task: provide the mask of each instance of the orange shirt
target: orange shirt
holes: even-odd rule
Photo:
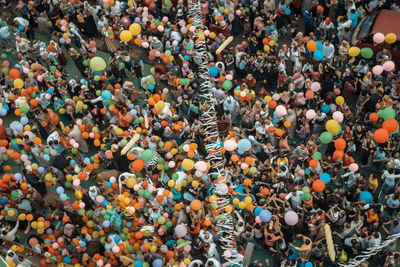
[[[48,113],[48,117],[50,124],[54,125],[58,125],[59,121],[59,119],[58,115],[51,110],[52,109],[47,109]]]

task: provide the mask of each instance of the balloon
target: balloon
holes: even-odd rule
[[[187,229],[185,225],[181,224],[180,224],[176,226],[175,231],[176,235],[178,238],[182,238],[182,237],[186,236],[187,232]]]
[[[241,139],[240,141],[239,139],[238,145],[238,149],[242,151],[247,151],[251,149],[251,142],[247,139]]]
[[[318,152],[314,152],[312,158],[317,161],[318,161],[322,158],[322,154],[321,153],[317,151]]]
[[[360,48],[359,48],[355,46],[351,47],[348,51],[348,55],[352,57],[355,57],[359,55],[360,53]]]
[[[313,40],[311,40],[307,42],[307,48],[311,51],[313,52],[317,50],[317,43]]]
[[[292,211],[288,211],[288,213],[287,211],[284,217],[284,219],[287,225],[293,226],[297,224],[298,220],[298,216],[296,212]]]
[[[202,161],[199,161],[195,163],[195,166],[196,170],[203,172],[203,173],[207,171],[208,167],[206,162]]]
[[[103,58],[99,57],[93,57],[90,61],[90,66],[93,70],[97,71],[101,71],[105,69],[106,67],[106,63]]]
[[[346,141],[342,138],[340,138],[336,140],[334,146],[335,144],[335,148],[338,150],[344,150],[346,146]]]
[[[134,23],[129,26],[129,31],[130,31],[132,35],[136,36],[140,34],[141,30],[141,28],[140,24],[136,23]]]
[[[120,34],[120,36],[119,36],[121,41],[125,42],[129,42],[132,38],[132,34],[131,32],[127,30],[123,30]]]
[[[373,41],[378,44],[383,43],[385,40],[385,35],[381,33],[375,33],[373,36]]]
[[[276,108],[276,113],[281,116],[285,116],[287,113],[287,112],[286,108],[282,105],[278,105]]]
[[[228,140],[224,142],[224,148],[227,149],[225,150],[230,152],[235,150],[238,146],[238,145],[235,141],[231,140]]]
[[[375,65],[372,69],[373,74],[378,75],[380,75],[384,70],[384,69],[382,65]]]
[[[190,205],[191,209],[195,211],[197,211],[201,209],[203,205],[202,204],[200,200],[196,199],[192,201]]]
[[[217,67],[213,66],[212,65],[209,69],[209,72],[210,76],[215,77],[218,75],[218,71],[219,72]]]
[[[368,204],[371,203],[373,198],[372,194],[368,191],[364,191],[360,193],[359,197],[360,201],[364,201],[366,203],[364,204]]]
[[[232,88],[232,82],[229,80],[225,80],[223,83],[223,88],[226,90],[228,90]]]
[[[154,154],[153,150],[149,149],[146,149],[142,154],[142,159],[146,162],[147,162],[153,159],[154,155]]]
[[[382,113],[382,117],[385,121],[386,120],[390,118],[395,118],[396,113],[394,109],[389,107],[388,107],[384,109]],[[378,113],[379,115],[379,110]]]
[[[339,105],[343,105],[345,101],[344,97],[342,96],[337,96],[335,100],[336,104]]]
[[[371,48],[367,47],[363,48],[361,50],[361,56],[365,58],[365,59],[369,59],[372,58],[373,54],[373,50]]]
[[[374,133],[374,140],[378,143],[384,143],[388,140],[389,136],[389,133],[387,129],[381,128],[382,129],[377,129]]]
[[[332,116],[333,119],[339,123],[342,123],[344,118],[343,113],[339,111],[335,111]]]
[[[327,144],[331,142],[333,138],[333,134],[329,132],[323,132],[320,136],[320,140],[323,144]]]
[[[374,122],[378,120],[379,119],[379,115],[375,112],[372,112],[371,114],[370,112],[369,119]]]
[[[319,91],[321,86],[319,82],[313,82],[311,85],[311,90],[315,92]]]
[[[21,89],[24,85],[24,83],[22,79],[18,78],[16,79],[15,79],[13,83],[15,87],[16,88]]]
[[[193,161],[194,160],[188,159],[184,159],[182,163],[182,167],[187,171],[188,171],[192,170],[195,165]]]
[[[392,71],[395,67],[395,63],[392,61],[386,61],[383,65],[383,70],[388,71],[386,72]]]
[[[312,109],[308,110],[306,113],[306,117],[308,120],[312,120],[315,116],[316,114],[314,110]]]
[[[359,166],[355,163],[351,163],[349,166],[349,170],[353,172],[356,172],[359,168]]]
[[[331,120],[333,119],[329,120],[328,120],[326,124],[326,130],[331,133],[334,134],[338,132],[340,128],[339,123],[335,120]]]
[[[385,42],[389,44],[392,44],[396,42],[397,38],[396,34],[394,33],[390,33],[386,34],[385,38]]]
[[[331,178],[331,177],[328,173],[324,173],[320,175],[320,179],[326,184],[328,184],[330,182]]]
[[[318,179],[314,181],[312,185],[313,190],[317,192],[321,192],[325,189],[325,185],[324,181],[320,180],[322,179]]]
[[[390,133],[395,133],[399,126],[399,124],[396,119],[390,118],[389,118],[385,120],[382,126],[382,128],[387,130]]]
[[[318,50],[317,50],[315,51],[314,51],[313,55],[315,60],[320,61],[324,58],[324,55],[322,51]]]
[[[268,210],[261,210],[258,216],[259,216],[262,222],[266,222],[270,221],[272,217],[272,213]]]
[[[142,170],[144,167],[144,161],[142,159],[138,159],[133,162],[132,163],[132,167],[134,170],[134,171],[138,172]]]

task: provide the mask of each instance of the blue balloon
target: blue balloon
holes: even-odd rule
[[[54,92],[55,91],[51,88],[48,88],[47,92],[50,94],[53,94]]]
[[[79,244],[80,247],[86,247],[86,242],[82,241],[80,241]]]
[[[148,84],[148,88],[150,91],[154,90],[154,85],[152,84]]]
[[[254,210],[254,214],[257,216],[259,216],[259,215],[262,210],[260,207],[256,207]]]
[[[71,263],[71,258],[67,256],[65,256],[63,260],[64,260],[64,262],[68,264]]]
[[[330,108],[328,104],[327,106],[326,104],[322,106],[321,107],[321,112],[326,113],[326,114],[330,112]]]
[[[45,171],[44,167],[40,166],[38,169],[38,171],[39,173],[43,173]]]
[[[3,105],[3,109],[6,109],[4,110],[9,111],[9,109],[10,109],[8,105]]]
[[[318,50],[317,50],[315,51],[314,51],[313,55],[315,60],[320,61],[324,58],[324,55],[322,51]]]
[[[101,93],[101,97],[105,100],[110,100],[112,96],[111,92],[109,90],[105,90]]]
[[[153,262],[153,267],[161,267],[162,265],[162,260],[160,259],[155,259]]]
[[[284,13],[288,14],[289,16],[291,13],[291,9],[290,8],[286,8],[284,11]]]
[[[21,117],[20,122],[22,125],[26,125],[29,121],[29,119],[25,116],[23,117]]]
[[[134,107],[134,105],[133,104],[129,104],[128,107],[129,109],[133,109]]]
[[[103,206],[107,206],[108,205],[108,201],[106,200],[105,199],[102,203]]]
[[[104,221],[103,222],[103,226],[106,228],[110,226],[110,221],[106,220]]]
[[[18,28],[21,32],[24,31],[24,26],[20,25]]]
[[[218,68],[214,66],[212,66],[209,68],[209,72],[210,76],[214,77],[218,75]]]
[[[61,43],[59,44],[64,44],[66,41],[62,36],[59,41]]]
[[[305,265],[305,267],[313,267],[313,264],[311,262],[307,262]]]
[[[262,222],[267,222],[271,220],[272,216],[271,212],[268,210],[261,210],[259,214],[259,216]]]
[[[67,195],[63,193],[60,195],[60,200],[62,201],[66,201],[67,199]]]
[[[112,183],[109,181],[108,180],[105,184],[107,188],[111,188],[112,187]]]
[[[126,224],[126,228],[127,226],[128,228],[132,226],[132,223],[131,222],[127,222]]]
[[[118,242],[119,244],[120,238],[119,236],[115,236],[114,239],[114,240],[117,244]]]
[[[59,187],[58,186],[56,190],[57,194],[59,194],[60,195],[64,193],[64,188],[60,186]]]
[[[22,174],[20,173],[16,173],[14,176],[15,180],[17,180],[17,181],[21,179],[22,178]]]
[[[367,204],[371,203],[373,198],[372,194],[368,191],[364,191],[360,193],[359,197],[360,201],[364,201]]]
[[[242,151],[248,151],[251,147],[251,142],[247,139],[241,139],[240,141],[239,139],[238,145],[238,149]]]
[[[75,160],[71,160],[70,162],[70,166],[74,166],[76,164]]]
[[[322,51],[323,45],[321,41],[316,41],[317,46],[317,50],[318,50]]]
[[[47,154],[46,153],[43,157],[44,160],[49,161],[50,160],[50,156]]]
[[[44,241],[45,244],[51,244],[51,240],[48,238],[47,237]]]
[[[143,263],[140,261],[138,260],[134,262],[134,266],[137,267],[143,267]]]
[[[328,173],[324,173],[320,175],[320,179],[326,184],[328,184],[330,182],[331,178],[331,177]]]
[[[184,58],[185,61],[189,61],[190,58],[189,55],[185,55]]]

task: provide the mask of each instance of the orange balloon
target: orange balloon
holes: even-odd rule
[[[346,146],[346,141],[342,138],[340,138],[336,140],[335,143],[335,148],[338,150],[344,150]]]
[[[305,95],[307,99],[313,99],[314,95],[314,91],[310,90],[307,90]]]
[[[317,192],[321,192],[323,191],[325,187],[325,183],[320,179],[318,179],[314,181],[312,185],[313,190]]]
[[[315,159],[311,160],[310,160],[309,165],[311,168],[315,168],[319,165],[318,164],[317,160],[313,160]]]
[[[253,160],[251,157],[246,157],[245,159],[245,163],[249,165],[252,164]]]
[[[191,209],[195,211],[197,211],[201,209],[202,208],[202,204],[200,200],[196,199],[192,201],[190,205]]]
[[[277,102],[275,100],[271,100],[268,105],[270,106],[268,107],[272,109],[275,108],[277,106]]]
[[[263,188],[261,191],[262,194],[264,195],[268,195],[270,191],[269,190],[268,188]]]
[[[387,130],[389,133],[393,133],[398,129],[399,125],[399,124],[396,119],[392,118],[388,118],[390,119],[386,119],[383,123],[382,128]]]
[[[172,148],[172,143],[170,141],[166,141],[168,142],[164,142],[166,143],[164,144],[166,149],[168,150]]]
[[[285,121],[284,124],[285,127],[288,128],[291,126],[291,122],[289,121]]]
[[[193,151],[197,149],[198,147],[199,146],[195,143],[191,143],[189,146],[191,151],[192,149]]]
[[[42,143],[41,139],[39,137],[35,137],[34,140],[34,144],[39,145]]]
[[[144,167],[144,161],[142,159],[138,159],[136,160],[132,163],[132,167],[134,170],[134,171],[138,172],[142,170]]]
[[[151,96],[148,100],[149,105],[155,106],[154,105],[156,104],[156,100],[152,97]]]
[[[387,129],[382,128],[377,130],[374,133],[374,140],[378,143],[384,143],[388,140],[389,136],[389,133]]]
[[[378,120],[379,119],[379,115],[375,112],[371,113],[370,112],[369,119],[374,122]]]
[[[239,157],[235,154],[231,156],[231,159],[233,162],[237,162],[239,159]]]
[[[343,151],[337,150],[333,153],[333,157],[337,159],[343,158],[344,155]]]
[[[274,126],[270,126],[268,129],[269,134],[270,133],[274,133],[276,129]]]
[[[283,135],[283,130],[281,129],[276,129],[275,132],[276,135],[280,137],[281,136]]]

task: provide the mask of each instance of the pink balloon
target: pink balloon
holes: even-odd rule
[[[379,65],[377,65],[373,67],[372,70],[373,74],[378,75],[380,75],[383,71],[383,69],[384,71],[383,66]]]
[[[149,21],[148,17],[143,17],[142,20],[145,24],[146,23]]]
[[[194,26],[192,26],[189,28],[190,32],[194,32],[196,29],[196,27]]]
[[[388,72],[393,70],[395,67],[395,63],[392,61],[386,61],[383,65],[383,69]]]
[[[66,26],[61,26],[61,30],[64,32],[68,31],[67,30]]]
[[[340,91],[341,92],[339,88],[335,88],[334,91],[335,95],[340,95]]]
[[[101,195],[97,196],[96,197],[96,201],[97,203],[101,203],[106,199]]]
[[[196,178],[197,177],[200,177],[204,174],[200,171],[196,170],[195,173]]]
[[[175,233],[178,238],[182,238],[182,237],[186,236],[187,232],[187,229],[185,225],[182,224],[178,224],[180,225],[177,225],[175,229]]]
[[[40,76],[37,76],[37,80],[40,82],[44,81],[43,80],[43,76],[42,75],[38,75]]]
[[[61,20],[60,23],[62,26],[66,26],[67,25],[67,21],[65,20]]]
[[[162,20],[165,22],[168,22],[169,18],[165,16],[164,16]]]
[[[76,188],[77,187],[80,185],[80,180],[79,179],[75,179],[74,181],[73,179],[73,184]]]
[[[110,181],[111,183],[115,183],[116,181],[116,177],[112,176],[111,178],[110,176]]]
[[[383,43],[385,39],[385,35],[381,33],[375,33],[373,37],[373,41],[378,44]]]
[[[276,101],[280,99],[280,95],[279,94],[275,94],[271,97],[274,98],[272,99]]]
[[[164,88],[163,91],[164,94],[167,94],[168,92],[168,88]],[[0,125],[1,125],[1,124],[0,123]]]
[[[73,148],[78,149],[79,147],[79,143],[74,143],[73,146]]]
[[[174,168],[176,165],[174,161],[170,161],[169,160],[168,165],[170,168]]]
[[[241,166],[242,171],[243,170],[248,169],[249,165],[246,163],[242,163]]]
[[[148,16],[148,12],[146,11],[145,10],[142,14],[143,19],[144,18],[147,18]]]
[[[58,249],[59,246],[58,243],[53,243],[52,246],[53,249]]]
[[[28,158],[29,157],[25,154],[22,154],[20,158],[22,161],[26,161]]]
[[[315,112],[313,109],[311,109],[306,112],[306,117],[308,120],[312,120],[314,118],[316,113]]]
[[[181,31],[182,33],[186,33],[187,32],[187,28],[185,27],[181,27]]]
[[[80,202],[79,204],[79,208],[82,209],[86,208],[85,207],[85,203],[84,202]]]
[[[147,42],[143,42],[142,45],[143,48],[148,48],[149,47],[149,43]]]
[[[165,232],[165,230],[161,228],[159,229],[158,230],[158,234],[161,236],[163,236]]]
[[[226,150],[227,151],[234,151],[237,147],[237,143],[235,141],[231,140],[226,140],[224,143],[224,147]]]
[[[257,223],[261,224],[262,222],[261,218],[258,216],[257,215],[255,219],[256,223]]]
[[[189,144],[185,144],[183,147],[183,151],[187,152],[191,151],[190,150]]]
[[[237,16],[241,16],[241,10],[237,9],[239,10],[236,10],[236,14]]]
[[[298,220],[298,216],[296,212],[292,211],[288,211],[288,213],[287,211],[284,217],[286,224],[290,225],[291,226],[295,226],[293,225],[297,224]]]
[[[319,82],[313,82],[311,85],[311,90],[315,92],[319,91],[321,86]]]
[[[202,161],[199,161],[195,163],[195,166],[196,170],[197,170],[204,173],[205,172],[207,171],[208,167],[206,162]]]
[[[228,74],[224,77],[228,80],[231,81],[233,78],[234,77],[230,74]]]
[[[278,105],[276,108],[276,113],[281,116],[283,116],[287,114],[287,112],[286,108],[282,105]]]
[[[158,31],[163,32],[164,31],[164,27],[161,25],[160,25],[157,27]]]
[[[10,66],[10,62],[6,60],[4,61],[3,61],[2,65],[4,66],[2,67],[8,68]]]
[[[68,39],[67,38],[65,42],[67,43],[65,44],[70,44],[71,43],[71,39],[69,38]]]
[[[187,23],[183,20],[180,20],[179,22],[179,26],[184,27],[186,24]]]
[[[95,136],[95,133],[91,132],[90,131],[89,136],[92,140]]]
[[[166,158],[169,159],[171,159],[173,156],[173,154],[169,152],[166,154]]]
[[[333,113],[332,118],[335,120],[340,123],[343,122],[344,117],[342,112],[338,111],[337,111]]]
[[[207,36],[211,33],[210,32],[209,30],[205,30],[204,32],[205,36]]]
[[[146,13],[148,11],[148,7],[144,7],[143,9]]]
[[[353,172],[356,172],[359,168],[358,164],[354,163],[351,163],[349,166],[349,170]]]

